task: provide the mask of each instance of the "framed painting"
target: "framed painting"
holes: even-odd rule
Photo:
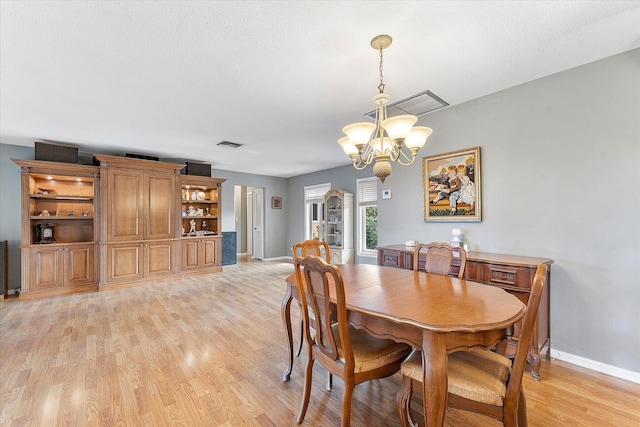
[[[423,157],[424,221],[481,221],[481,191],[480,146],[467,149],[430,156]]]
[[[281,209],[282,207],[282,198],[280,197],[272,197],[272,209]]]

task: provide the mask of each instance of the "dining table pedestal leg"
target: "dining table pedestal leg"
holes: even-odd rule
[[[443,425],[447,402],[447,389],[448,385],[447,372],[447,355],[445,334],[441,333],[423,330],[422,363],[424,376],[423,379],[423,390],[425,425],[427,427],[440,427]]]

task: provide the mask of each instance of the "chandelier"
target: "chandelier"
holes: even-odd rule
[[[374,175],[383,183],[392,170],[391,162],[396,162],[403,166],[411,165],[414,161],[417,153],[432,132],[431,128],[419,126],[413,126],[417,121],[417,117],[413,115],[402,115],[387,117],[387,104],[390,96],[384,92],[383,73],[383,50],[391,45],[392,39],[389,35],[378,35],[371,40],[371,47],[379,51],[380,61],[379,69],[380,75],[379,93],[373,97],[376,107],[376,114],[375,123],[367,122],[359,122],[348,125],[343,128],[343,132],[347,135],[338,141],[345,152],[351,159],[354,167],[358,170],[362,170],[375,161],[373,168]]]

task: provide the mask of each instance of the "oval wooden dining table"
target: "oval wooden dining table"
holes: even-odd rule
[[[513,333],[513,325],[524,316],[526,306],[514,296],[500,288],[469,281],[417,271],[365,264],[337,265],[343,277],[349,320],[355,327],[364,329],[375,336],[409,344],[422,352],[423,372],[424,425],[430,427],[443,425],[447,399],[447,353],[475,348],[490,348],[506,340]],[[292,300],[300,298],[296,276],[292,274],[286,278],[287,289],[282,304],[282,318],[288,344],[288,366],[283,375],[283,381],[289,380],[293,362],[293,345],[290,312]]]

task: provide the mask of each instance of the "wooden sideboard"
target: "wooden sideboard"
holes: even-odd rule
[[[531,364],[533,379],[540,380],[539,369],[541,357],[550,360],[550,266],[554,261],[550,259],[478,252],[468,252],[464,279],[471,280],[505,289],[526,304],[528,299],[536,269],[539,264],[546,264],[548,268],[547,285],[544,290],[535,326],[528,360]],[[407,269],[413,269],[414,247],[401,245],[378,246],[378,265]],[[509,343],[507,352],[513,354],[520,332],[520,323],[517,323],[513,336]],[[424,265],[424,261],[419,264]]]

